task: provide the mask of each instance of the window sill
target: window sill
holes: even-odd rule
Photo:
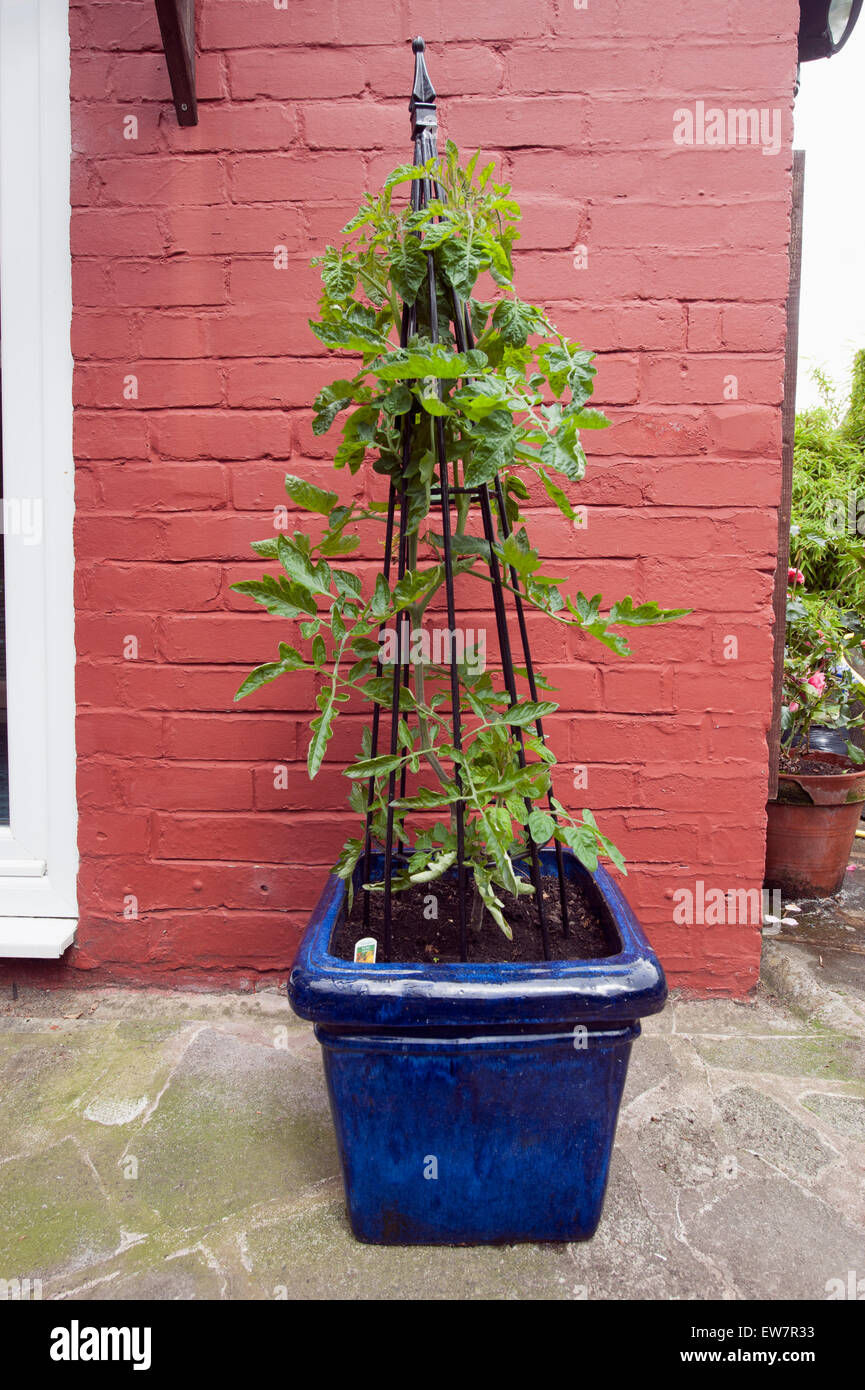
[[[0,917],[0,958],[58,959],[74,940],[77,918],[59,917]]]

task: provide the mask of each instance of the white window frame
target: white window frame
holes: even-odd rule
[[[71,272],[69,229],[70,124],[68,0],[0,0],[0,342],[2,346],[2,400],[7,678],[11,825],[0,828],[0,956],[57,957],[72,943],[77,921],[77,814],[75,790],[75,742],[73,556],[74,470],[72,439]],[[14,516],[18,508],[28,524],[15,534]],[[41,540],[36,524],[41,501]]]

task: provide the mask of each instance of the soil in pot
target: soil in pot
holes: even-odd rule
[[[443,880],[392,895],[391,963],[453,964],[459,962],[458,894],[456,881]],[[597,959],[616,954],[620,949],[614,927],[601,919],[596,904],[578,881],[566,879],[569,936],[562,936],[558,879],[544,876],[542,890],[552,960]],[[534,895],[516,897],[500,892],[504,915],[514,934],[510,942],[486,911],[479,932],[469,932],[469,963],[537,962],[544,959]],[[337,927],[329,945],[332,955],[353,961],[355,942],[367,933],[382,943],[384,903],[381,892],[371,896],[369,930],[364,929],[362,893],[358,892],[350,912]],[[434,892],[438,917],[428,921],[424,915]]]
[[[834,775],[843,776],[861,770],[849,760],[846,767],[837,762],[822,760],[813,753],[806,754],[795,751],[782,751],[779,761],[779,768],[781,773],[796,775]]]

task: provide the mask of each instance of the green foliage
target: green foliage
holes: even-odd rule
[[[389,584],[381,573],[366,594],[358,575],[329,561],[359,546],[362,527],[384,528],[381,503],[339,504],[337,496],[291,475],[285,481],[290,500],[310,515],[310,529],[256,543],[256,553],[279,563],[283,574],[234,586],[273,613],[294,623],[307,655],[281,642],[278,660],[255,668],[239,690],[237,699],[284,674],[301,669],[313,673],[318,686],[308,757],[310,778],[321,768],[339,711],[354,696],[389,710],[395,695],[394,667],[381,662],[380,638],[389,623],[416,634],[445,580],[440,512],[430,504],[437,473],[436,432],[440,431],[457,482],[465,487],[500,481],[505,515],[491,492],[498,561],[508,588],[519,582],[526,603],[563,626],[583,629],[621,655],[629,652],[622,628],[673,620],[684,612],[626,598],[603,611],[601,595],[561,594],[562,579],[545,574],[525,527],[520,505],[538,485],[570,521],[576,514],[563,485],[580,481],[586,465],[580,434],[608,424],[601,412],[588,406],[595,373],[592,354],[560,334],[541,309],[522,301],[514,291],[512,254],[520,212],[507,186],[496,182],[492,163],[480,169],[477,154],[463,168],[450,142],[443,158],[418,169],[402,165],[344,228],[346,243],[317,259],[324,287],[313,332],[332,351],[361,357],[356,371],[323,387],[315,401],[314,431],[320,435],[342,422],[333,465],[356,473],[366,462],[405,490],[408,564],[403,578]],[[624,859],[585,809],[578,821],[551,794],[554,757],[539,735],[539,722],[559,708],[553,700],[512,699],[467,650],[458,663],[463,742],[457,749],[450,714],[450,660],[412,660],[412,685],[398,681],[397,752],[371,756],[369,737],[347,771],[352,809],[363,818],[372,778],[372,834],[383,841],[388,804],[394,808],[396,837],[414,851],[393,882],[397,890],[433,881],[451,868],[456,858],[455,806],[464,803],[466,861],[480,899],[503,931],[510,934],[498,892],[532,893],[522,867],[532,847],[557,839],[593,870],[603,854],[624,871]],[[482,537],[477,502],[459,494],[452,540],[455,573],[490,582],[490,543]],[[405,201],[405,185],[434,177],[443,195],[416,211]],[[335,871],[350,882],[364,843],[355,836],[345,844]],[[474,346],[455,342],[452,320],[463,303],[472,327]],[[416,305],[417,330],[404,346],[399,345],[403,300]],[[477,280],[487,273],[500,294],[489,302],[476,296]],[[436,285],[437,332],[429,312],[429,274]],[[539,689],[552,689],[540,674]]]
[[[808,591],[833,597],[841,607],[856,612],[865,612],[865,349],[855,355],[850,399],[846,406],[839,399],[838,388],[819,371],[813,373],[820,389],[821,405],[796,416],[791,537],[791,556],[794,567],[802,570]]]
[[[785,743],[795,743],[807,751],[810,746],[810,733],[813,726],[846,731],[861,727],[865,719],[854,707],[865,695],[865,683],[851,661],[861,660],[863,624],[843,613],[831,599],[805,592],[794,582],[788,593],[786,611],[786,637],[782,716],[782,738]],[[847,740],[848,754],[854,762],[861,763],[865,757],[857,745]]]

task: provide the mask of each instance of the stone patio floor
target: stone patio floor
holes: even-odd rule
[[[767,976],[780,998],[761,990],[752,1002],[674,1000],[634,1046],[602,1226],[589,1244],[391,1250],[359,1245],[348,1232],[318,1048],[309,1025],[297,1021],[276,989],[254,995],[89,989],[0,995],[0,1279],[41,1279],[44,1299],[708,1299],[826,1299],[833,1281],[865,1276],[865,954],[839,952],[827,982],[817,979],[835,947],[798,941],[767,941]],[[865,914],[864,902],[843,901],[841,910]],[[845,923],[835,914],[836,935],[849,938]]]

